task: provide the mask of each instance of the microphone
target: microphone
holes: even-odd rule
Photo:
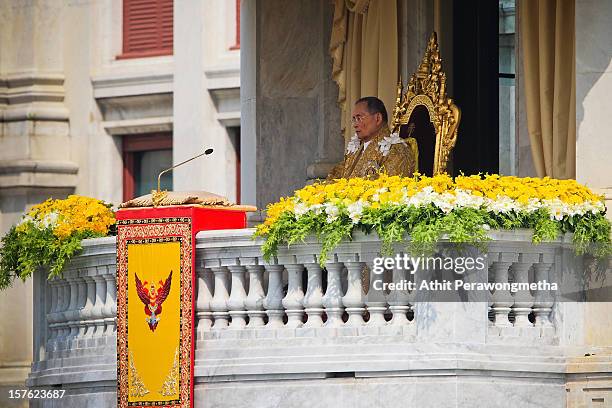
[[[214,152],[212,148],[208,148],[202,153],[186,160],[171,167],[166,169],[159,173],[158,178],[157,188],[157,192],[158,194],[161,192],[160,185],[161,176],[165,173],[174,169],[175,168],[187,163],[195,159],[205,155],[209,155]]]

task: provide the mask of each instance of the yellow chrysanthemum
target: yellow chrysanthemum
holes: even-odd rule
[[[92,232],[98,235],[106,235],[110,226],[115,223],[115,219],[113,211],[101,201],[96,199],[77,195],[71,195],[63,200],[59,200],[49,199],[31,208],[27,214],[26,219],[43,228],[51,227],[55,236],[61,239],[66,238],[76,232]],[[23,223],[17,227],[18,231],[22,230],[26,227],[26,223]]]

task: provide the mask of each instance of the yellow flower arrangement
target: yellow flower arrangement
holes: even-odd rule
[[[108,204],[96,199],[77,195],[71,195],[67,198],[62,200],[49,199],[44,202],[34,206],[24,215],[20,223],[9,231],[2,240],[3,246],[0,253],[0,289],[10,286],[16,276],[24,280],[40,267],[45,267],[49,269],[49,276],[59,275],[65,264],[70,258],[81,250],[81,240],[86,238],[106,236],[115,223],[114,213]]]
[[[95,235],[103,236],[106,235],[111,225],[115,225],[115,219],[113,211],[108,206],[99,200],[83,196],[75,195],[70,195],[67,199],[61,200],[57,200],[49,199],[44,202],[34,206],[30,209],[17,227],[17,231],[21,232],[27,230],[28,223],[32,222],[38,227],[51,227],[55,236],[59,239],[64,239],[75,233],[82,233],[89,232]]]
[[[330,248],[341,239],[350,238],[353,228],[376,229],[382,239],[388,243],[402,239],[403,234],[410,233],[412,241],[424,241],[447,232],[459,240],[472,238],[485,240],[488,228],[534,228],[534,242],[557,237],[558,232],[572,232],[580,250],[584,250],[589,242],[604,243],[605,249],[609,250],[610,223],[604,217],[606,209],[602,197],[574,180],[560,180],[548,178],[524,178],[494,174],[451,177],[445,174],[427,177],[416,174],[412,177],[389,176],[381,173],[377,179],[352,178],[312,184],[296,191],[292,197],[286,197],[268,206],[266,221],[257,227],[255,235],[265,237],[264,253],[267,257],[274,254],[279,243],[290,243],[304,238],[306,233],[315,233],[323,239],[323,249]]]

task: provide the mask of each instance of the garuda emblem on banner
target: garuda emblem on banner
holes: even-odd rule
[[[135,275],[136,287],[137,292],[140,299],[144,304],[144,313],[148,316],[145,320],[148,324],[151,331],[154,332],[160,320],[159,316],[162,312],[162,304],[165,300],[170,292],[172,274],[172,270],[165,282],[160,280],[158,289],[153,281],[149,284],[146,280],[143,284],[137,275]]]

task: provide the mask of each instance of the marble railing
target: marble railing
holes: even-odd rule
[[[543,384],[561,384],[565,367],[560,345],[572,343],[572,328],[583,318],[582,310],[557,301],[555,294],[547,291],[495,291],[485,298],[469,302],[435,302],[418,298],[418,291],[399,290],[387,292],[373,290],[374,281],[382,277],[370,272],[374,258],[380,255],[381,243],[375,235],[356,234],[352,241],[344,242],[332,251],[323,269],[319,264],[320,245],[313,240],[279,249],[277,256],[266,263],[261,254],[262,241],[251,239],[253,230],[204,231],[198,235],[196,247],[196,357],[195,364],[196,400],[206,388],[207,407],[228,397],[224,382],[233,381],[246,392],[252,392],[251,381],[284,381],[346,377],[383,377],[398,375],[420,376],[423,372],[457,376],[457,369],[470,370],[485,378],[492,372],[512,372],[511,378],[522,378],[527,370]],[[46,282],[42,273],[35,278],[34,332],[35,354],[28,385],[32,388],[60,387],[70,389],[65,404],[97,403],[104,407],[116,402],[116,326],[115,239],[111,238],[84,240],[84,252],[73,260],[62,276]],[[491,282],[561,281],[572,258],[569,235],[553,244],[532,245],[530,231],[492,232],[481,279]],[[421,278],[399,269],[383,272],[382,279],[388,283]],[[33,406],[52,406],[43,401],[35,401]],[[406,249],[398,244],[396,251],[400,253]]]
[[[321,247],[314,240],[279,250],[279,254],[267,263],[261,255],[261,242],[252,240],[250,230],[237,231],[221,231],[200,233],[198,247],[198,290],[196,310],[198,332],[229,330],[255,330],[313,328],[363,328],[364,333],[376,333],[377,328],[393,326],[407,333],[415,327],[417,291],[397,290],[384,292],[375,290],[375,281],[382,278],[371,272],[374,258],[381,256],[380,241],[374,236],[357,234],[351,242],[343,243],[333,250],[323,269],[319,264],[318,259]],[[570,236],[553,244],[532,245],[530,232],[526,231],[514,232],[496,232],[485,256],[488,273],[484,280],[492,283],[558,281],[559,268],[554,269],[555,257],[561,259],[563,248],[569,248]],[[533,293],[524,289],[512,294],[508,289],[490,292],[486,313],[491,336],[555,339],[553,320],[554,295],[545,289]],[[412,275],[405,269],[395,269],[385,273],[381,280],[398,285],[408,280],[416,282],[432,271],[421,271]],[[395,254],[403,255],[404,247],[397,245]]]

